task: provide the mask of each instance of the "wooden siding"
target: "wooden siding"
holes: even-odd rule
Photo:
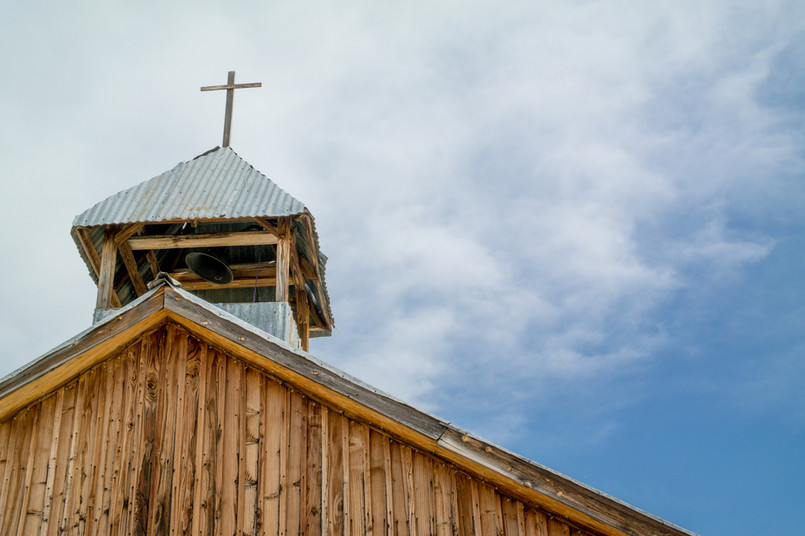
[[[249,367],[189,335],[183,328],[170,324],[141,337],[118,356],[105,361],[0,424],[0,534],[53,536],[62,534],[189,535],[411,535],[472,535],[565,536],[590,532],[519,502],[435,457],[404,444],[375,429],[339,414],[260,370]]]

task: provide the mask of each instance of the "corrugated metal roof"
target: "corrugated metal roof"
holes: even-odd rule
[[[101,225],[178,220],[191,221],[199,219],[224,218],[274,217],[296,215],[305,211],[304,205],[281,189],[272,181],[239,157],[230,147],[216,148],[189,161],[180,163],[172,169],[152,179],[116,194],[99,203],[76,217],[72,226],[91,227]]]

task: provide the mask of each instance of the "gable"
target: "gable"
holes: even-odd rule
[[[306,353],[291,347],[270,335],[208,303],[163,281],[147,294],[102,322],[0,381],[0,422],[11,427],[0,433],[0,466],[2,487],[0,491],[0,505],[6,505],[10,512],[26,512],[25,517],[20,514],[20,521],[31,515],[41,515],[51,523],[44,510],[31,509],[17,510],[23,504],[28,504],[27,493],[35,488],[40,490],[30,494],[39,498],[41,490],[37,487],[44,481],[36,471],[47,465],[46,475],[58,474],[65,481],[64,496],[76,490],[65,483],[72,482],[60,468],[61,473],[51,466],[60,457],[47,457],[40,451],[44,448],[36,439],[37,453],[23,450],[34,445],[33,437],[55,437],[56,425],[47,425],[48,420],[31,410],[60,395],[65,398],[67,386],[75,384],[81,396],[105,411],[108,405],[99,400],[122,401],[137,399],[126,409],[116,409],[119,414],[114,417],[94,417],[110,424],[107,429],[100,425],[96,425],[105,441],[117,443],[121,436],[128,438],[125,449],[119,446],[112,456],[129,460],[123,474],[140,474],[138,468],[148,468],[147,479],[136,479],[136,488],[126,480],[115,481],[119,487],[110,488],[124,495],[121,503],[109,511],[118,516],[120,504],[135,504],[141,511],[147,497],[157,520],[165,519],[166,505],[164,501],[153,503],[159,492],[164,499],[168,492],[173,502],[177,493],[184,493],[192,481],[195,489],[215,489],[196,472],[192,478],[187,476],[189,472],[183,469],[175,473],[169,472],[163,458],[169,451],[179,457],[183,463],[206,468],[217,459],[210,458],[210,448],[217,448],[204,438],[204,423],[216,421],[219,425],[208,430],[210,434],[214,432],[229,441],[235,438],[244,446],[237,449],[237,475],[227,474],[240,482],[246,482],[246,473],[240,470],[254,458],[255,448],[264,449],[260,430],[265,430],[266,441],[273,436],[274,425],[259,420],[255,433],[254,415],[266,416],[270,407],[259,394],[272,385],[268,380],[279,383],[289,390],[288,401],[300,395],[308,406],[317,403],[322,429],[331,424],[349,430],[346,436],[350,445],[356,440],[352,433],[353,423],[368,430],[370,438],[363,451],[370,453],[368,462],[362,466],[371,468],[362,473],[363,482],[372,477],[371,454],[374,443],[371,438],[378,434],[388,439],[390,446],[399,443],[401,452],[411,448],[411,468],[403,471],[404,478],[413,486],[414,462],[418,452],[428,458],[433,467],[450,467],[455,473],[456,485],[450,488],[455,497],[462,474],[469,479],[470,494],[455,505],[465,504],[464,512],[470,512],[475,528],[485,519],[504,520],[506,500],[511,500],[523,506],[523,516],[530,516],[529,512],[545,512],[564,522],[584,528],[588,534],[619,535],[690,535],[691,533],[648,514],[538,464],[479,439],[439,419],[420,411],[368,386]],[[97,385],[90,390],[80,384],[111,362],[121,359],[139,347],[137,360],[129,363],[131,371],[119,377],[112,376],[111,385],[135,389],[134,394],[100,392]],[[153,342],[147,345],[143,342],[152,334],[170,329],[178,330],[187,341],[183,350],[166,335],[161,343]],[[191,508],[198,520],[202,503],[193,495],[182,499],[183,508]],[[57,447],[68,450],[59,454],[75,461],[76,452],[82,452],[80,444],[71,439],[70,447]],[[343,482],[357,483],[342,468],[342,500],[347,501],[347,485]],[[321,455],[322,469],[318,471],[322,479],[322,489],[326,489],[327,475],[324,464],[329,458]],[[495,498],[481,502],[483,485],[495,490]],[[87,430],[88,421],[69,429],[71,438]],[[248,377],[259,374],[261,389],[249,388]],[[186,438],[183,426],[193,426],[195,442]],[[88,470],[77,474],[102,474],[93,461]],[[340,461],[348,468],[356,458],[342,454]],[[18,492],[23,492],[21,503],[6,503],[8,497],[15,497]],[[224,364],[224,374],[218,369],[209,369],[211,360]],[[241,368],[238,376],[230,376],[231,361]],[[182,446],[179,453],[156,447],[164,444],[174,445],[175,450]],[[378,498],[378,493],[365,486],[359,493],[371,493],[371,498]],[[152,472],[159,469],[164,476],[162,480],[153,480]],[[67,513],[67,499],[63,498],[61,503],[54,503]],[[244,493],[264,493],[263,489],[244,488]],[[289,419],[295,410],[285,409],[282,419]],[[222,458],[226,462],[215,467],[231,467],[232,459]],[[94,435],[82,444],[98,445]],[[332,419],[346,419],[349,424],[330,423]],[[173,419],[174,428],[165,430],[165,422]],[[183,452],[194,448],[192,456],[180,457]],[[223,495],[217,494],[215,504],[222,505]],[[12,426],[28,432],[28,436],[18,434]],[[320,508],[321,515],[329,511],[323,501]],[[407,515],[410,523],[412,498],[408,498],[409,509]],[[280,512],[287,516],[287,504],[283,502]],[[163,361],[154,361],[156,355],[161,355],[165,365],[156,366]],[[302,420],[306,423],[315,422],[315,418],[309,416]],[[189,357],[203,351],[205,356],[194,359]],[[240,501],[237,507],[239,512],[245,507],[246,502]],[[322,517],[322,528],[326,530],[328,518]],[[258,463],[266,463],[268,456],[258,457]],[[249,438],[259,437],[257,441],[246,442],[246,432]],[[350,447],[345,448],[342,438],[341,453],[348,452]],[[184,357],[169,357],[174,350]],[[142,448],[150,454],[146,461],[143,457]],[[89,411],[85,406],[81,411],[82,418]],[[237,422],[236,430],[230,434],[233,422]],[[88,504],[81,494],[79,504]],[[32,468],[31,474],[24,474],[26,468]],[[118,474],[122,468],[118,467],[111,474]],[[248,402],[259,396],[257,404]],[[134,417],[124,421],[124,416],[130,414]],[[101,451],[111,447],[92,447]],[[153,456],[159,456],[161,461],[155,463]],[[320,448],[330,445],[322,440]],[[193,344],[199,344],[199,350],[193,350]],[[63,426],[65,421],[60,417],[59,426]],[[489,517],[493,509],[490,505],[494,506],[494,518]],[[87,517],[78,511],[79,519]],[[286,429],[287,425],[281,424],[278,429]],[[141,525],[149,518],[140,518]],[[52,486],[48,483],[45,489],[52,490]],[[54,415],[61,415],[66,413],[55,411]],[[113,422],[117,422],[117,432],[113,427]],[[285,440],[281,440],[281,445],[289,445]],[[0,529],[5,525],[0,517]],[[457,526],[469,527],[466,522]],[[192,403],[192,396],[200,397]],[[126,431],[129,427],[139,432]],[[232,504],[231,493],[227,504]],[[44,496],[52,497],[50,490]],[[217,393],[216,398],[210,399],[213,393]],[[141,447],[143,442],[151,447]],[[460,512],[457,507],[450,512]],[[435,479],[431,483],[436,490]],[[514,509],[518,512],[520,507],[515,505]],[[292,408],[289,401],[285,407]],[[335,442],[331,449],[338,448]],[[286,458],[292,455],[289,449]],[[348,503],[341,508],[350,508]]]
[[[312,534],[528,534],[541,535],[598,534],[513,498],[433,454],[424,452],[299,391],[293,386],[198,339],[181,326],[170,323],[138,338],[122,352],[105,360],[0,424],[0,532],[4,534],[56,534],[66,530],[86,534]]]

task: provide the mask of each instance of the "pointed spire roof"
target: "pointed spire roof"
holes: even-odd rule
[[[188,221],[200,219],[268,217],[291,216],[305,213],[305,206],[240,157],[229,147],[217,147],[191,160],[182,163],[156,177],[107,198],[76,217],[73,223],[74,227],[91,227],[101,225],[171,221],[179,220]]]

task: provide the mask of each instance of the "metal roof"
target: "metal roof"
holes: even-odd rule
[[[285,192],[266,176],[256,170],[229,147],[217,147],[191,160],[180,163],[172,169],[154,178],[111,196],[76,217],[72,226],[91,227],[101,225],[178,220],[191,221],[198,219],[268,217],[289,216],[303,213],[305,209],[303,204]]]

